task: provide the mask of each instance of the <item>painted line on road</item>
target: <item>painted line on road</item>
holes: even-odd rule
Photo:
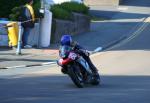
[[[19,68],[23,68],[27,66],[25,65],[19,65],[21,66],[16,66],[8,67],[0,68],[1,69],[8,69]]]
[[[116,9],[123,11],[129,10],[128,9],[128,7],[119,7]]]
[[[28,67],[41,66],[49,65],[56,64],[56,62],[44,62],[46,63],[36,64],[26,65],[14,66],[10,67],[6,67],[0,68],[1,69],[9,69],[22,68]]]
[[[105,50],[110,50],[125,44],[129,42],[141,34],[145,28],[149,25],[150,21],[150,17],[148,17],[148,18],[144,20],[144,24],[138,29],[129,37],[118,44],[115,45]]]

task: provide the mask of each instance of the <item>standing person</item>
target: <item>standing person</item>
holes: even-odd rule
[[[32,28],[34,28],[35,16],[35,14],[32,6],[33,2],[33,0],[25,0],[28,1],[25,3],[27,4],[23,6],[21,15],[20,20],[23,22],[21,24],[23,28],[22,43],[22,47],[25,48],[23,47],[28,48],[33,46],[30,46],[27,42],[28,38]]]

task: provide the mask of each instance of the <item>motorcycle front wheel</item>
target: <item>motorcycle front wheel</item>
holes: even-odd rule
[[[70,77],[74,83],[78,88],[83,88],[84,84],[83,75],[79,66],[78,65],[74,65],[68,69],[68,73]]]
[[[100,75],[98,74],[96,78],[94,76],[91,82],[92,85],[99,85],[100,83]]]

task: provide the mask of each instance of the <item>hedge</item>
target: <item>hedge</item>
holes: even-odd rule
[[[15,6],[19,6],[25,4],[26,0],[0,0],[1,4],[0,2],[0,18],[8,18],[10,13],[11,13],[11,11]]]
[[[53,13],[53,18],[61,19],[66,20],[72,19],[71,18],[71,12],[68,11],[62,8],[61,7],[58,3],[57,5],[53,5],[51,8],[51,12]]]
[[[76,2],[63,2],[65,3],[57,4],[53,5],[50,10],[53,14],[53,18],[60,19],[69,19],[67,20],[71,19],[72,13],[73,12],[81,13],[84,14],[88,15],[89,8],[83,4]]]
[[[88,14],[89,8],[90,7],[88,7],[82,3],[74,2],[65,2],[60,5],[63,9],[64,9],[71,12],[75,12],[84,14]]]

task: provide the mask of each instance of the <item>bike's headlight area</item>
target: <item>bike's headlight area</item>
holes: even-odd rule
[[[71,47],[67,46],[61,46],[60,49],[60,57],[64,59],[68,57],[66,56],[68,56],[70,51],[71,51]]]
[[[65,53],[60,53],[60,57],[64,59],[67,58],[67,54]]]

